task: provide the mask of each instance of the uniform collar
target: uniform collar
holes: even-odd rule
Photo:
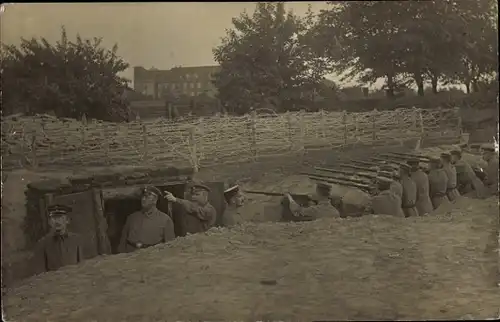
[[[143,214],[147,217],[149,217],[153,216],[156,212],[156,208],[152,208],[148,210],[143,210]]]

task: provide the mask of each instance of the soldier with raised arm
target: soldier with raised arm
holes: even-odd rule
[[[288,206],[294,217],[296,221],[309,220],[314,220],[320,218],[340,218],[340,214],[338,210],[332,205],[330,198],[331,190],[331,186],[327,184],[321,182],[316,184],[316,194],[314,199],[317,200],[317,204],[308,206],[310,207],[302,207],[294,200],[290,194],[285,195],[288,201]]]
[[[177,198],[167,191],[165,193],[165,198],[169,201],[175,203],[180,206],[180,209],[182,213],[181,219],[183,222],[184,232],[182,232],[183,235],[187,233],[193,234],[196,233],[204,232],[211,228],[215,223],[217,215],[216,210],[209,202],[208,199],[210,188],[200,182],[191,182],[191,192],[189,195],[189,200]]]
[[[172,219],[166,214],[157,209],[156,205],[159,197],[161,197],[161,191],[157,188],[153,186],[147,186],[142,191],[141,203],[142,209],[129,215],[122,231],[118,252],[132,252],[136,250],[153,246],[158,244],[167,242],[175,238],[174,227]]]
[[[52,205],[47,208],[49,219],[50,230],[49,234],[42,238],[36,245],[33,260],[33,269],[35,274],[56,270],[64,266],[78,264],[84,260],[83,251],[83,246],[79,235],[68,231],[68,227],[70,220],[68,216],[71,212],[73,208],[62,205]]]
[[[440,159],[436,158],[432,158],[430,161],[430,170],[428,175],[429,183],[429,193],[434,210],[445,204],[449,204],[449,200],[446,193],[448,185],[448,177],[446,173],[442,168],[442,164]]]
[[[453,203],[460,195],[457,189],[457,180],[456,169],[451,162],[451,155],[448,153],[442,153],[440,157],[442,162],[442,167],[446,174],[448,178],[447,193],[448,199]]]
[[[417,195],[416,206],[420,215],[430,214],[434,209],[430,198],[429,191],[429,180],[427,175],[420,167],[420,161],[416,159],[412,159],[407,162],[410,167],[411,177],[414,181],[416,185],[417,189]]]
[[[400,167],[400,171],[401,183],[403,187],[402,207],[405,215],[405,217],[418,216],[418,211],[416,207],[417,195],[417,187],[415,181],[411,177],[410,166],[406,164],[402,164]]]

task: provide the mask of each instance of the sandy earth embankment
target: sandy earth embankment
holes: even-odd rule
[[[99,258],[29,279],[9,290],[4,299],[4,309],[8,321],[148,321],[171,320],[268,320],[430,319],[494,318],[500,307],[500,293],[496,286],[497,270],[495,249],[498,226],[498,199],[476,200],[463,198],[449,211],[431,216],[407,219],[379,216],[298,223],[249,223],[234,229],[213,229],[206,234],[195,235],[139,252]]]

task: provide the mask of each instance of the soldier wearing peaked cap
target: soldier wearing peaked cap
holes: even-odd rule
[[[411,169],[409,165],[405,164],[400,164],[400,172],[401,184],[403,188],[402,205],[403,210],[405,214],[405,217],[418,216],[418,211],[416,207],[417,193],[417,189],[416,184],[411,177]]]
[[[119,252],[132,252],[138,249],[146,248],[175,239],[174,227],[172,219],[166,214],[156,208],[158,198],[162,196],[161,190],[153,186],[147,186],[142,189],[141,204],[141,210],[128,216],[122,232],[119,247]]]
[[[420,215],[428,214],[433,211],[433,206],[429,194],[429,182],[427,174],[419,168],[420,161],[417,159],[413,159],[408,161],[408,165],[410,166],[411,176],[416,185],[417,191],[416,207]]]
[[[442,153],[440,157],[442,164],[443,169],[447,175],[448,179],[447,194],[448,198],[451,202],[455,201],[460,195],[457,189],[457,177],[456,170],[455,166],[451,163],[452,159],[450,153]]]
[[[236,183],[231,183],[233,184],[229,184],[228,188],[224,190],[224,195],[227,205],[223,217],[223,226],[230,227],[243,222],[243,219],[241,215],[240,210],[244,203],[245,198],[240,188]]]
[[[448,177],[446,173],[442,167],[442,161],[438,158],[432,158],[430,161],[430,170],[428,175],[429,183],[429,193],[434,210],[435,209],[444,204],[449,204],[449,200],[446,193],[448,184]]]
[[[192,234],[206,231],[215,225],[217,214],[216,210],[209,202],[209,196],[210,188],[204,184],[198,181],[194,181],[189,184],[191,189],[187,199],[177,198],[169,192],[165,192],[165,198],[170,202],[172,202],[178,205],[182,214],[182,230],[181,235],[188,233]]]
[[[486,176],[485,180],[485,184],[490,195],[494,195],[498,194],[498,188],[499,190],[498,183],[499,170],[498,161],[498,151],[495,147],[490,145],[482,146],[483,154],[483,160],[487,162],[487,165],[485,171]]]
[[[388,215],[400,217],[404,217],[404,213],[401,206],[401,198],[394,193],[390,189],[393,180],[384,176],[380,176],[376,178],[377,185],[380,192],[372,198],[371,203],[372,214],[384,215]]]
[[[74,233],[68,231],[68,226],[70,222],[69,215],[72,211],[72,208],[64,205],[52,205],[47,208],[50,230],[49,234],[42,238],[36,245],[33,260],[33,268],[35,274],[50,271],[56,270],[64,266],[78,264],[84,260],[83,251],[83,247],[80,236]]]
[[[381,168],[381,170],[384,169],[384,170],[379,172],[379,176],[382,176],[393,179],[390,186],[390,190],[397,196],[401,199],[403,194],[403,188],[400,182],[399,181],[400,177],[399,173],[395,172],[393,167],[389,167],[387,168]],[[385,170],[387,169],[391,169],[389,171]]]
[[[301,221],[303,217],[312,220],[320,218],[340,218],[340,214],[338,209],[333,206],[330,198],[331,190],[331,186],[325,183],[320,182],[316,184],[316,190],[314,199],[317,200],[317,204],[306,207],[301,207],[293,198],[290,194],[286,194],[285,197],[288,201],[288,205],[292,213],[295,217],[297,221]]]
[[[455,166],[457,177],[457,189],[461,195],[466,195],[470,196],[472,193],[474,197],[480,198],[484,197],[486,193],[484,185],[481,181],[477,176],[471,166],[468,162],[462,159],[462,152],[458,150],[454,150],[450,152],[451,158],[451,163]]]

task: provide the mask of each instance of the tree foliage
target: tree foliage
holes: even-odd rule
[[[394,90],[399,86],[405,86],[412,80],[417,86],[419,95],[424,95],[424,83],[430,80],[434,92],[437,92],[438,80],[468,84],[475,83],[498,69],[496,59],[498,50],[497,33],[497,9],[495,1],[489,0],[465,1],[439,0],[421,1],[374,1],[330,2],[331,8],[321,12],[317,23],[310,31],[316,41],[313,48],[317,54],[327,58],[337,72],[350,79],[356,79],[366,82],[372,82],[381,77],[385,77],[389,96],[393,96]]]
[[[63,26],[60,40],[54,44],[50,44],[45,38],[28,40],[23,38],[19,47],[12,45],[3,45],[2,52],[2,110],[4,114],[9,114],[21,112],[28,114],[54,112],[57,117],[81,118],[84,113],[88,117],[104,120],[119,121],[128,119],[130,115],[130,110],[123,94],[127,87],[127,80],[117,75],[128,67],[127,63],[117,56],[117,44],[110,50],[101,47],[102,38],[82,39],[78,34],[75,42],[69,41],[66,32]]]
[[[218,90],[219,99],[229,112],[244,113],[253,108],[258,108],[263,106],[277,110],[284,109],[291,109],[295,102],[300,99],[300,93],[306,91],[313,91],[320,82],[327,71],[322,58],[314,55],[309,46],[310,40],[307,30],[314,23],[311,11],[305,18],[300,18],[290,11],[286,12],[283,2],[276,3],[258,3],[254,12],[251,16],[244,12],[239,17],[233,18],[233,29],[227,30],[221,44],[214,49],[214,57],[221,67],[220,72],[216,75],[214,83]]]

